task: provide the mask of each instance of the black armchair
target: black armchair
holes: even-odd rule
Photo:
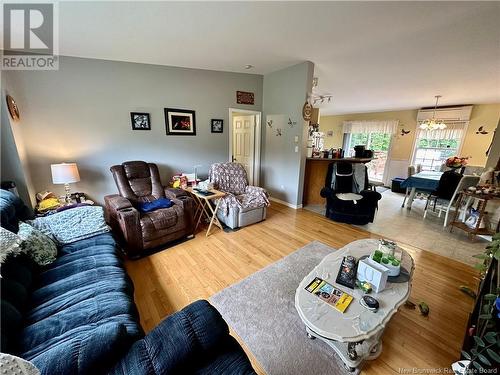
[[[381,194],[375,191],[367,190],[369,185],[368,180],[367,169],[364,164],[356,164],[345,162],[337,162],[329,165],[325,181],[325,186],[321,191],[321,196],[327,200],[325,216],[335,221],[340,222],[359,225],[364,225],[374,220],[375,211],[378,207],[378,201],[382,198]]]

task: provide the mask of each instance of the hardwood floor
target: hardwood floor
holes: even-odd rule
[[[126,268],[135,285],[135,298],[141,317],[141,324],[147,333],[165,317],[198,299],[207,299],[213,294],[261,269],[314,240],[318,240],[335,248],[339,248],[353,240],[378,236],[352,226],[333,222],[315,213],[304,210],[294,210],[274,202],[269,209],[266,221],[228,234],[218,230],[206,239],[203,230],[193,239],[139,260],[126,262]],[[391,320],[383,336],[383,352],[379,358],[364,365],[362,374],[380,374],[401,373],[401,368],[448,368],[451,363],[458,358],[469,312],[472,308],[473,301],[458,290],[459,285],[468,285],[475,288],[477,284],[476,273],[473,268],[459,262],[400,243],[413,256],[416,265],[410,301],[416,302],[425,301],[430,307],[430,315],[426,318],[420,315],[418,309],[412,310],[403,307]],[[258,374],[265,374],[250,352],[245,348]]]

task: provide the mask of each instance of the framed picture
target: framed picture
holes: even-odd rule
[[[165,115],[166,133],[168,135],[196,135],[196,128],[195,111],[189,110],[180,109],[164,108]]]
[[[132,129],[135,130],[151,130],[150,117],[149,113],[145,113],[131,112],[131,121]]]
[[[212,119],[211,122],[211,133],[223,133],[223,120],[221,119]]]

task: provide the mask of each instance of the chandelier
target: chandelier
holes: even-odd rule
[[[441,96],[442,95],[435,95],[436,101],[432,118],[426,120],[419,125],[420,129],[425,130],[431,131],[436,130],[441,130],[447,128],[446,124],[442,121],[436,119],[436,111],[438,103],[438,101]]]

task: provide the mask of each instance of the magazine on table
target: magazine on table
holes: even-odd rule
[[[344,313],[347,308],[352,301],[353,297],[320,278],[316,277],[305,289],[309,292],[315,295],[332,306],[340,312]]]

